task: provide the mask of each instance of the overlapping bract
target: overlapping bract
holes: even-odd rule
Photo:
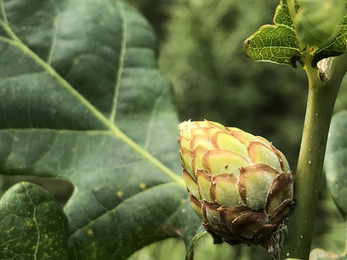
[[[204,120],[204,122],[184,122],[179,125],[180,137],[180,152],[183,170],[183,174],[193,209],[202,220],[206,230],[221,238],[226,242],[232,245],[240,243],[253,244],[263,243],[277,228],[289,211],[293,203],[293,183],[289,165],[284,155],[264,138],[254,136],[239,129],[231,127],[225,127],[221,124]]]

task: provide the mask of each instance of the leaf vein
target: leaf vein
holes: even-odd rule
[[[53,77],[68,91],[73,95],[80,101],[81,105],[85,107],[99,119],[101,123],[105,125],[113,134],[119,138],[125,143],[131,147],[134,151],[138,153],[145,158],[152,164],[159,168],[162,172],[171,178],[181,186],[185,187],[185,184],[182,178],[176,174],[170,169],[155,157],[128,136],[123,132],[114,124],[108,119],[87,100],[63,78],[50,66],[18,39],[16,35],[14,35],[12,31],[9,32],[13,34],[15,41],[7,42],[10,44],[17,47],[22,50],[25,54],[29,56],[43,68]],[[116,108],[116,102],[113,107]],[[0,19],[0,26],[2,21]],[[117,1],[116,3],[120,5]],[[124,9],[122,8],[122,9],[124,13]],[[125,41],[125,39],[122,40]]]
[[[122,33],[121,48],[119,56],[119,61],[118,68],[116,76],[115,92],[114,94],[113,103],[111,111],[109,118],[110,121],[114,123],[115,121],[116,116],[118,99],[119,95],[121,80],[123,72],[124,66],[124,62],[126,51],[127,31],[127,21],[124,9],[122,5],[117,2],[116,2],[120,9],[121,20],[123,21],[122,28]]]
[[[61,12],[58,7],[55,1],[56,0],[52,0],[52,1],[55,6],[58,13],[58,14],[54,21],[54,32],[53,36],[50,51],[49,49],[47,64],[51,65],[53,55],[55,48],[55,47],[57,40],[57,36],[59,29],[59,23],[61,16]]]
[[[7,17],[4,5],[3,0],[0,0],[0,4],[1,14],[3,16],[3,20],[5,24],[9,24],[8,23]]]
[[[35,260],[37,259],[37,255],[40,242],[40,231],[38,223],[36,218],[37,208],[30,195],[26,187],[24,186],[25,189],[27,194],[30,199],[30,200],[33,205],[34,209],[34,213],[33,220],[36,226],[37,230],[37,241],[35,249],[34,258]]]
[[[8,25],[9,24],[4,22],[5,21],[0,20],[0,27],[2,27],[10,37],[14,41],[18,42],[22,43],[21,42]],[[4,37],[1,37],[0,39],[2,38],[4,39],[8,39]],[[7,18],[6,21],[7,22]]]
[[[153,108],[150,119],[149,120],[149,125],[147,131],[145,143],[144,147],[147,151],[148,149],[148,148],[150,140],[150,134],[154,124],[153,122],[156,114],[158,105],[162,99],[162,97],[168,92],[166,91],[165,91],[157,98],[153,107]]]

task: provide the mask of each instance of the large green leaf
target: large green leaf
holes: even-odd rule
[[[155,241],[174,236],[182,236],[187,246],[201,223],[191,209],[181,174],[181,168],[176,140],[178,119],[173,103],[171,85],[159,72],[156,62],[156,39],[152,29],[136,10],[123,3],[112,0],[70,0],[52,1],[30,0],[0,0],[0,172],[9,175],[28,175],[56,177],[71,181],[75,186],[75,191],[64,209],[69,221],[70,232],[69,259],[125,259],[136,250]]]
[[[331,195],[335,203],[344,217],[347,215],[347,147],[347,111],[342,111],[337,114],[333,116],[331,123],[328,139],[325,161],[324,163],[326,175],[327,185]]]
[[[67,219],[59,203],[45,190],[39,186],[28,183],[21,183],[14,186],[2,197],[0,205],[0,228],[1,232],[0,239],[0,258],[3,259],[28,259],[68,259],[67,241],[69,236]]]

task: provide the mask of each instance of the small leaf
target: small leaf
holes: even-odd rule
[[[296,62],[301,60],[301,53],[289,11],[286,0],[282,0],[280,5],[276,8],[276,12],[274,18],[274,25],[267,25],[263,26],[254,34],[245,41],[244,48],[246,55],[256,61],[268,61],[283,64],[290,65],[295,68],[297,67]]]
[[[323,59],[325,58],[342,55],[346,51],[347,33],[347,16],[344,16],[341,22],[341,23],[337,28],[337,30],[333,37],[321,47],[317,48],[313,47],[311,50],[311,55],[313,56],[312,61],[312,67],[316,67],[318,62]]]
[[[320,8],[316,1],[305,0],[306,6],[302,7],[296,4],[297,16],[295,26],[292,21],[286,0],[282,0],[276,11],[274,18],[274,25],[264,25],[254,34],[245,41],[244,48],[246,55],[256,61],[264,61],[273,62],[281,64],[290,65],[295,68],[297,67],[296,62],[303,64],[302,59],[304,55],[311,55],[311,67],[317,67],[317,62],[325,58],[342,55],[346,51],[347,31],[347,15],[342,18],[341,13],[345,12],[344,6],[341,5],[341,0],[334,0],[339,1],[337,6],[330,6],[331,9],[339,8],[337,18],[330,19],[332,12],[327,12],[324,8]],[[306,44],[302,51],[299,47],[299,42],[297,36]],[[319,16],[327,16],[330,18],[324,19]],[[325,3],[331,2],[329,1],[321,0]],[[325,20],[320,23],[319,19]]]
[[[294,22],[296,30],[297,36],[305,43],[310,46],[321,47],[332,40],[332,38],[336,33],[343,17],[345,13],[345,0],[332,0],[328,1],[324,0],[300,0],[301,9],[295,17]]]
[[[343,111],[333,116],[331,123],[327,146],[325,161],[325,171],[328,189],[335,203],[344,217],[347,215],[347,157],[347,111]]]
[[[22,182],[9,189],[3,196],[0,202],[0,259],[18,259],[24,256],[28,259],[68,259],[67,243],[69,235],[68,226],[68,222],[63,210],[57,201],[44,189],[34,184]]]

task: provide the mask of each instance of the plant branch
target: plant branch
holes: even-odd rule
[[[288,223],[289,235],[282,251],[281,259],[289,258],[309,259],[310,250],[319,189],[319,185],[321,182],[322,171],[328,133],[331,119],[335,102],[342,79],[347,69],[346,54],[336,58],[328,58],[333,60],[326,69],[325,72],[332,77],[326,82],[321,82],[315,69],[310,69],[309,64],[305,63],[305,67],[309,81],[309,92],[303,133],[300,150],[297,169],[294,180],[296,199],[295,207]]]

